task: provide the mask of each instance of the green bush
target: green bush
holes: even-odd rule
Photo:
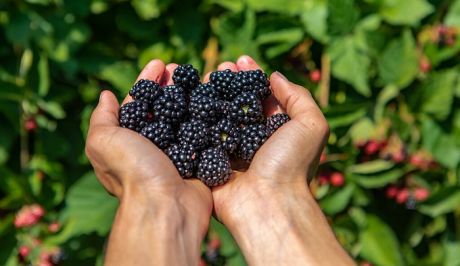
[[[331,128],[331,134],[319,171],[319,177],[311,183],[312,191],[330,220],[340,241],[357,261],[377,265],[460,265],[460,100],[460,37],[460,0],[219,0],[189,1],[159,0],[5,0],[0,2],[0,260],[1,265],[35,264],[47,254],[61,265],[101,265],[103,249],[117,204],[98,183],[84,154],[84,145],[89,117],[101,89],[111,89],[121,98],[126,94],[143,65],[155,57],[167,62],[191,63],[205,73],[224,60],[234,60],[243,54],[251,55],[269,72],[279,70],[294,81],[310,89],[323,109]],[[228,232],[217,221],[212,221],[209,237],[221,240],[220,261],[232,265],[244,265],[244,261]],[[35,211],[38,224],[26,227],[18,226],[21,213]],[[30,252],[26,258],[17,255]]]

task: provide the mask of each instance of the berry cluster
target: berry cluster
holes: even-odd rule
[[[262,103],[271,93],[270,84],[266,74],[259,70],[233,72],[229,70],[212,72],[208,83],[200,83],[198,72],[192,65],[186,64],[176,68],[172,77],[174,85],[162,87],[154,81],[141,79],[137,82],[128,93],[135,100],[120,107],[119,120],[120,126],[136,131],[153,142],[156,146],[164,151],[175,165],[180,175],[184,178],[196,177],[209,186],[222,185],[229,179],[231,172],[230,158],[237,158],[250,162],[255,153],[268,138],[280,127],[290,119],[286,114],[276,114],[268,118],[265,117]]]

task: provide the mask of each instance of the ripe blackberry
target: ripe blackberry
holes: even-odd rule
[[[155,121],[150,123],[142,129],[140,133],[144,136],[149,139],[161,149],[164,149],[168,147],[174,140],[174,132],[170,124],[166,123],[162,121]]]
[[[263,108],[261,102],[255,94],[249,93],[243,93],[235,98],[230,104],[228,108],[227,113],[229,119],[238,124],[244,124],[260,122],[264,120]]]
[[[240,71],[236,74],[229,87],[230,91],[241,92],[250,92],[256,94],[260,99],[264,99],[268,97],[271,93],[270,87],[270,83],[267,77],[267,75],[260,70],[251,70],[249,71]]]
[[[234,123],[227,119],[222,119],[215,125],[211,127],[210,134],[211,141],[214,146],[222,148],[229,153],[233,153],[237,147],[239,142],[239,130],[238,126]]]
[[[180,175],[184,178],[194,177],[197,164],[198,160],[198,156],[194,147],[190,144],[176,144],[171,145],[165,152],[174,164]]]
[[[184,119],[187,111],[187,104],[185,95],[184,91],[181,87],[174,85],[163,88],[163,92],[161,96],[156,99],[153,105],[153,111],[154,119],[163,121],[167,123],[176,124]]]
[[[141,79],[130,89],[129,94],[134,99],[138,101],[142,101],[151,104],[160,96],[161,92],[162,92],[159,84],[153,81],[145,79]]]
[[[197,149],[204,149],[208,145],[209,141],[208,128],[205,122],[197,119],[193,119],[182,123],[181,124],[177,133],[177,137],[180,143],[187,143],[193,145]]]
[[[146,102],[134,101],[125,104],[120,108],[119,113],[119,122],[120,126],[124,128],[128,128],[137,132],[140,132],[147,124],[151,119],[151,113],[149,113],[148,105]]]
[[[240,136],[240,142],[238,146],[237,152],[237,156],[242,159],[248,161],[252,160],[253,157],[256,152],[268,138],[268,133],[265,124],[252,124],[246,126],[242,128]]]
[[[199,85],[200,81],[200,77],[199,77],[197,69],[195,69],[192,65],[188,64],[184,64],[177,67],[174,71],[172,79],[173,79],[174,83],[175,84],[185,89],[185,91],[189,92],[196,88]]]
[[[218,119],[222,112],[221,106],[220,102],[210,97],[204,96],[198,95],[200,96],[194,96],[190,98],[189,112],[191,116],[195,118],[203,121],[209,124],[215,123]]]
[[[233,91],[229,88],[231,83],[234,78],[236,73],[231,71],[230,69],[225,69],[227,70],[212,72],[210,76],[210,81],[222,95],[223,96],[225,100],[233,100],[233,98],[237,96],[241,91]]]
[[[191,92],[191,97],[202,96],[210,97],[211,98],[216,100],[220,100],[220,94],[219,92],[213,84],[208,82],[209,83],[203,83],[201,84],[195,89]]]
[[[266,123],[268,134],[271,135],[280,127],[291,119],[289,117],[287,114],[280,113],[271,116],[268,118]]]
[[[224,184],[229,178],[232,171],[231,168],[229,158],[223,149],[218,147],[209,148],[202,152],[198,165],[197,176],[200,180],[210,187]]]

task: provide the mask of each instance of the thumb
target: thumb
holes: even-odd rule
[[[98,105],[93,112],[91,116],[89,129],[99,126],[119,126],[118,117],[119,104],[117,99],[113,93],[107,90],[101,92]]]

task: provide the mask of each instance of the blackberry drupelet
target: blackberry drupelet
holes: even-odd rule
[[[200,120],[191,118],[191,120],[181,123],[177,133],[177,138],[180,143],[185,143],[193,145],[197,149],[202,149],[206,148],[209,143],[209,131],[206,123]]]
[[[210,132],[210,136],[212,145],[216,147],[220,147],[229,153],[233,153],[236,149],[238,145],[239,141],[239,133],[240,131],[238,126],[234,123],[229,120],[224,118],[224,119],[220,120],[217,124],[211,127]]]
[[[203,151],[199,159],[197,174],[197,177],[208,186],[210,187],[224,184],[229,178],[232,171],[231,168],[229,158],[223,149],[218,147],[209,148]]]
[[[271,116],[268,118],[266,123],[267,129],[269,136],[271,135],[279,128],[284,124],[290,120],[289,116],[288,115],[283,113],[278,113],[280,114],[275,114]]]
[[[203,83],[199,85],[196,89],[191,92],[191,97],[201,96],[205,96],[211,98],[215,100],[221,100],[220,94],[219,92],[213,84],[208,82],[209,83]]]
[[[227,70],[212,72],[210,76],[210,83],[212,83],[221,94],[225,100],[232,100],[242,91],[234,91],[230,90],[230,85],[235,76],[236,73],[231,71],[230,69],[225,69]]]
[[[161,149],[163,150],[166,148],[171,145],[171,144],[174,140],[174,133],[173,129],[170,124],[166,123],[162,121],[155,121],[150,123],[142,129],[140,133],[144,136],[149,139]]]
[[[159,84],[153,81],[145,79],[141,79],[130,89],[129,94],[134,100],[146,102],[150,104],[152,104],[160,95],[162,91]]]
[[[263,124],[251,124],[246,126],[241,129],[240,140],[237,150],[237,156],[242,159],[248,161],[252,160],[253,157],[256,152],[268,138],[268,134],[266,126]]]
[[[189,178],[195,176],[195,172],[198,162],[198,155],[194,147],[190,144],[176,144],[171,145],[165,152],[170,159],[174,164],[180,175],[184,178]]]
[[[255,94],[249,93],[243,93],[238,96],[229,104],[227,112],[228,118],[232,121],[237,124],[244,124],[261,122],[265,119],[261,102]]]
[[[235,76],[230,85],[230,91],[234,91],[239,93],[242,92],[250,92],[256,94],[260,99],[264,99],[271,95],[270,84],[269,79],[268,81],[267,75],[260,70],[252,70],[248,71],[239,71]]]
[[[151,119],[151,114],[149,111],[148,104],[145,102],[138,101],[135,101],[124,104],[120,109],[119,112],[119,120],[120,126],[124,128],[128,128],[137,132],[140,132],[147,124]]]
[[[185,89],[186,92],[190,92],[198,86],[200,82],[200,77],[199,77],[197,69],[195,69],[192,65],[188,64],[184,64],[177,67],[174,71],[172,79],[173,79],[174,83],[175,84]]]
[[[161,96],[156,99],[153,105],[153,111],[154,119],[158,121],[159,120],[175,125],[184,119],[187,112],[187,104],[185,94],[183,88],[176,85],[171,85],[163,88],[163,92]]]
[[[215,123],[222,114],[222,106],[219,101],[209,97],[205,96],[197,95],[199,96],[194,96],[190,98],[189,111],[191,117],[201,120],[209,124]]]

